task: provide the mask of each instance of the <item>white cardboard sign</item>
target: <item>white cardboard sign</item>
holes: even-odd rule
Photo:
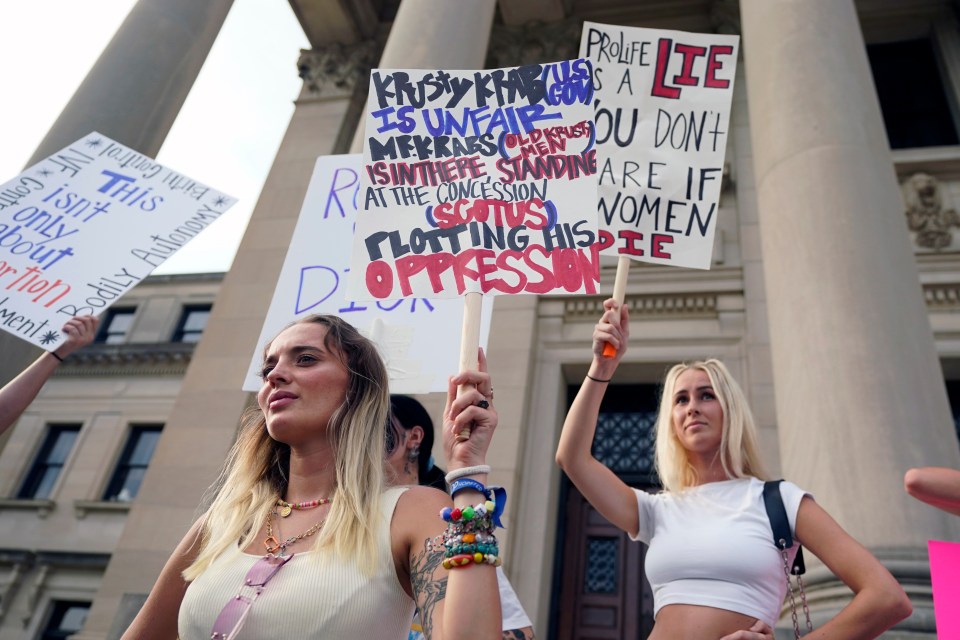
[[[0,186],[0,328],[47,350],[55,350],[65,337],[59,332],[64,322],[74,315],[98,315],[211,224],[235,203],[235,199],[174,171],[137,152],[94,131],[77,142],[43,160]]]
[[[310,314],[319,313],[338,315],[377,343],[386,363],[392,393],[421,393],[447,390],[447,379],[458,369],[458,346],[462,328],[463,302],[459,299],[427,299],[417,297],[369,302],[345,300],[346,277],[350,269],[350,255],[356,219],[362,158],[357,154],[318,158],[268,313],[243,386],[243,390],[254,391],[261,387],[260,371],[265,345],[289,323]],[[486,345],[492,306],[488,304],[482,317],[480,343]]]
[[[710,268],[740,37],[607,25],[584,22],[580,55],[592,60],[597,102],[595,117],[599,187],[598,214],[603,255],[624,255],[645,262],[706,269]]]
[[[546,64],[477,71],[372,70],[358,216],[349,289],[352,299],[372,300],[414,296],[457,297],[472,291],[487,295],[531,293],[595,293],[599,279],[599,249],[596,242],[596,155],[593,142],[593,94],[589,61],[579,59]]]

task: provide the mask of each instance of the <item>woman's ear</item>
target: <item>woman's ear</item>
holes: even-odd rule
[[[406,446],[409,448],[417,447],[422,443],[424,436],[424,431],[422,427],[417,425],[406,431]]]

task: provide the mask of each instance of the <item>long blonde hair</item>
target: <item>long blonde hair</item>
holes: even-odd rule
[[[721,465],[729,478],[755,477],[765,481],[768,477],[760,456],[757,431],[754,419],[741,388],[723,363],[715,359],[708,360],[677,364],[669,370],[665,379],[656,426],[656,467],[663,487],[668,491],[679,491],[697,484],[699,480],[683,446],[679,442],[673,426],[673,400],[677,379],[685,372],[692,369],[703,371],[708,377],[723,411],[723,422],[720,451]]]
[[[292,324],[316,323],[326,327],[324,345],[330,353],[338,355],[349,374],[346,398],[330,417],[327,432],[335,458],[337,490],[324,526],[316,537],[313,549],[329,549],[341,558],[353,559],[367,573],[372,572],[376,555],[376,528],[380,518],[380,495],[384,487],[384,431],[390,405],[386,369],[375,345],[339,317],[327,315],[310,315]],[[289,476],[290,446],[272,439],[267,431],[265,417],[258,406],[251,406],[243,414],[237,439],[211,492],[215,496],[205,516],[201,531],[201,545],[197,558],[182,574],[187,581],[195,579],[222,553],[235,546],[245,548],[255,540],[278,496],[284,496]]]

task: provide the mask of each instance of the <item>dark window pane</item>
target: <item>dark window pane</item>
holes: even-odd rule
[[[946,384],[949,402],[951,406],[951,411],[958,439],[960,442],[960,380],[947,380]]]
[[[111,309],[107,311],[101,323],[101,327],[95,342],[107,344],[119,344],[125,342],[128,333],[132,325],[136,310],[135,308],[129,308],[125,309]]]
[[[194,343],[198,342],[207,323],[210,315],[211,305],[196,305],[185,307],[176,331],[173,338],[174,342]]]
[[[619,542],[617,538],[603,537],[589,537],[587,541],[587,555],[583,589],[583,593],[593,593],[612,594],[617,592],[618,550]]]
[[[51,613],[40,640],[60,640],[65,639],[81,630],[88,614],[90,609],[90,603],[78,601],[53,601]]]
[[[129,464],[146,466],[149,462],[152,456],[161,432],[159,428],[155,430],[149,430],[141,429],[136,439],[136,443],[130,456]]]
[[[76,424],[73,425],[54,425],[50,427],[46,436],[19,492],[17,497],[25,499],[47,499],[51,495],[53,488],[74,445],[81,426]]]
[[[867,51],[891,149],[947,145],[954,145],[958,143],[957,131],[932,46],[928,39],[869,45]]]
[[[112,478],[103,497],[104,500],[126,502],[132,501],[136,496],[162,431],[162,425],[142,425],[132,427],[131,431]]]

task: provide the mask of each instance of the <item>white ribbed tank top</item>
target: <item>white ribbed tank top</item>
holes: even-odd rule
[[[406,595],[397,577],[390,542],[390,523],[396,504],[405,487],[388,489],[381,497],[381,520],[378,532],[378,553],[375,574],[365,577],[354,563],[339,561],[327,552],[310,551],[298,553],[270,581],[262,594],[253,604],[237,640],[271,640],[280,638],[303,640],[338,640],[346,638],[362,638],[366,640],[406,640],[414,611],[414,602]],[[179,610],[178,627],[180,640],[209,640],[214,621],[228,600],[236,594],[249,569],[261,557],[243,553],[239,549],[222,554],[188,587]]]

